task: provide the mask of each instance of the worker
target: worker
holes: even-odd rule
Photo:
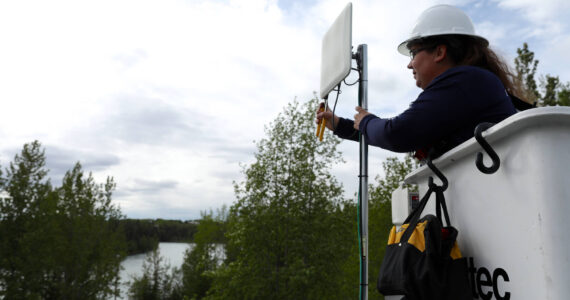
[[[358,140],[358,132],[362,133],[368,143],[395,152],[414,152],[417,158],[424,159],[430,149],[434,149],[434,158],[474,136],[474,129],[479,123],[486,122],[497,123],[517,112],[513,104],[521,94],[516,88],[514,75],[509,71],[508,67],[489,47],[488,41],[475,33],[473,24],[469,17],[458,8],[448,5],[436,5],[424,11],[419,17],[410,37],[400,44],[397,49],[402,54],[411,57],[407,68],[411,70],[417,86],[423,90],[404,112],[393,118],[382,118],[370,113],[361,107],[357,107],[354,121],[336,116],[328,109],[317,113],[317,124],[325,117],[327,129],[332,130],[335,135],[345,139]]]

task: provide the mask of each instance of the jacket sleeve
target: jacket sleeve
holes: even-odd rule
[[[408,109],[399,115],[393,118],[380,118],[372,114],[367,115],[362,119],[359,127],[366,138],[369,145],[377,146],[395,152],[411,152],[427,145],[431,141],[440,136],[441,132],[436,132],[440,122],[434,122],[432,116],[437,120],[442,113],[441,110],[445,109],[445,105],[437,105],[438,101],[432,101],[424,99],[420,97],[410,105]],[[339,123],[333,133],[341,138],[358,141],[358,137],[359,131],[353,128],[354,121],[349,119],[339,118]]]
[[[359,131],[353,128],[354,122],[355,121],[343,118],[339,118],[339,124],[336,125],[335,129],[334,134],[343,139],[353,140],[354,141],[358,141],[359,137]]]
[[[424,93],[416,100],[411,104],[409,108],[399,115],[393,118],[385,119],[372,115],[366,116],[361,122],[360,127],[367,140],[370,145],[378,146],[385,149],[396,152],[412,152],[424,147],[428,147],[435,141],[439,140],[453,130],[451,124],[457,121],[458,112],[454,111],[456,106],[448,101],[449,97],[443,97],[429,93]]]

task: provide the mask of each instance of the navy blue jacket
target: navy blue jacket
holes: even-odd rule
[[[416,99],[411,103],[409,108],[399,115],[389,119],[380,118],[371,114],[362,119],[359,127],[369,144],[396,152],[413,152],[421,149],[426,150],[434,146],[440,154],[456,146],[474,136],[474,129],[477,124],[484,122],[497,123],[517,112],[516,111],[502,83],[496,75],[482,68],[470,66],[459,66],[447,70],[435,78]],[[353,127],[354,121],[341,118],[334,134],[346,139],[358,140],[358,132]]]

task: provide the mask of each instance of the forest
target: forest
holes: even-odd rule
[[[65,174],[61,186],[54,186],[47,171],[45,150],[39,140],[26,144],[7,166],[0,167],[0,188],[10,196],[0,198],[0,299],[111,299],[120,296],[120,264],[128,254],[148,252],[142,275],[133,279],[127,291],[130,299],[354,299],[359,291],[359,253],[357,237],[357,207],[355,199],[345,199],[342,185],[329,171],[342,161],[342,154],[336,149],[341,140],[329,135],[320,143],[315,137],[314,114],[319,103],[317,98],[303,102],[293,101],[266,127],[265,137],[257,142],[254,162],[244,167],[244,182],[234,182],[235,202],[228,208],[203,212],[200,219],[191,221],[126,219],[112,200],[116,184],[111,176],[103,183],[97,183],[90,173],[85,172],[80,162]],[[389,158],[383,164],[384,175],[376,178],[369,188],[369,277],[373,281],[379,270],[391,221],[391,192],[400,185],[405,175],[418,166],[411,157]],[[537,61],[525,42],[515,60],[516,74],[524,88],[526,100],[539,106],[570,105],[570,85],[551,75],[542,76],[537,84],[536,73]],[[181,267],[170,267],[157,250],[158,242],[192,242],[195,246],[186,253]],[[369,287],[370,299],[382,299],[372,283]],[[215,250],[218,245],[223,245],[224,253]]]
[[[194,233],[196,233],[199,221],[195,220],[191,221],[155,219],[122,219],[118,220],[119,226],[124,233],[127,245],[127,255],[131,255],[148,252],[157,248],[159,242],[184,242],[189,243],[193,242]]]

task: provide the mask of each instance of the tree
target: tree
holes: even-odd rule
[[[341,286],[344,280],[352,280],[355,292],[358,288],[358,277],[344,274],[344,262],[352,255],[350,245],[357,242],[345,220],[338,217],[342,208],[342,188],[329,172],[330,168],[342,158],[336,149],[339,139],[330,136],[319,142],[315,135],[314,115],[318,101],[314,99],[300,106],[296,100],[286,108],[266,129],[266,137],[257,143],[256,161],[244,169],[245,181],[235,185],[237,201],[231,208],[228,222],[226,263],[215,272],[213,285],[207,299],[326,299],[352,297],[354,293],[349,296],[346,292],[332,287]]]
[[[544,91],[543,95],[540,100],[541,106],[554,106],[558,103],[557,95],[557,91],[559,87],[560,81],[558,76],[550,76],[548,73],[545,77],[541,77],[540,81],[541,85]]]
[[[119,209],[112,205],[111,198],[115,185],[110,177],[104,185],[96,184],[90,174],[86,179],[79,163],[70,171],[66,173],[61,187],[53,188],[47,176],[48,171],[45,167],[45,155],[40,143],[36,141],[25,145],[20,155],[16,155],[6,172],[6,177],[0,178],[1,188],[7,191],[11,197],[0,201],[0,295],[7,299],[105,299],[112,295],[118,295],[116,284],[121,261],[124,256],[124,235],[117,230],[118,220],[121,216]]]
[[[558,94],[558,102],[557,104],[561,106],[570,106],[570,82],[565,83],[567,84],[562,84],[559,89]]]
[[[160,255],[159,249],[156,249],[147,255],[143,264],[143,274],[139,277],[134,277],[129,289],[129,299],[136,300],[167,300],[182,299],[179,286],[179,272],[176,268],[171,270],[170,265],[165,262],[165,258]]]
[[[540,85],[542,93],[538,90],[535,78],[536,71],[539,61],[534,59],[534,53],[528,49],[528,44],[524,43],[522,49],[518,47],[517,52],[518,56],[515,58],[515,62],[517,74],[517,78],[524,86],[524,96],[528,102],[537,103],[541,106],[554,106],[558,105],[563,106],[570,106],[570,82],[565,84],[561,83],[558,76],[552,76],[549,74],[540,77]]]
[[[105,184],[96,184],[91,174],[85,176],[78,161],[73,169],[65,174],[62,186],[57,189],[58,197],[58,204],[59,228],[62,234],[59,244],[61,256],[57,258],[59,266],[49,282],[59,285],[62,298],[73,299],[104,299],[117,293],[113,288],[112,284],[119,274],[119,266],[125,255],[125,246],[124,235],[119,229],[119,221],[122,217],[120,210],[112,204],[112,192],[116,186],[112,178],[108,178]]]
[[[517,53],[518,55],[515,59],[515,63],[517,75],[517,79],[524,85],[524,90],[525,94],[523,96],[531,103],[536,103],[540,97],[540,93],[538,92],[537,85],[535,78],[536,69],[539,61],[534,59],[534,53],[528,49],[528,44],[525,42],[522,49],[517,47]]]
[[[30,144],[25,144],[20,154],[15,156],[14,160],[6,171],[6,176],[0,179],[1,188],[11,196],[0,201],[0,297],[7,299],[32,299],[41,298],[44,273],[52,267],[50,260],[46,260],[43,255],[50,255],[53,248],[50,241],[54,236],[54,230],[53,217],[56,211],[57,198],[55,197],[45,169],[45,155],[39,142],[36,141]],[[40,255],[36,252],[39,248],[46,252]]]
[[[418,166],[417,164],[410,156],[406,155],[401,162],[397,157],[391,157],[382,163],[384,173],[384,177],[376,176],[377,185],[370,185],[369,214],[369,234],[370,238],[369,247],[370,251],[369,268],[369,278],[375,279],[379,272],[384,255],[390,230],[393,225],[391,211],[391,196],[394,190],[403,184],[405,176]],[[374,283],[369,288],[370,299],[382,299],[382,296],[377,292]],[[412,189],[415,187],[407,186],[408,188]]]
[[[133,278],[130,285],[129,298],[136,300],[191,299],[202,299],[210,288],[212,280],[210,272],[214,271],[223,259],[223,253],[218,250],[219,243],[225,242],[225,223],[227,219],[227,206],[222,206],[215,217],[212,211],[201,213],[201,219],[197,221],[196,232],[193,236],[194,240],[193,247],[186,250],[183,264],[180,269],[175,268],[171,271],[169,266],[160,255],[158,248],[151,252],[147,257],[143,265],[143,276]],[[157,223],[166,224],[170,227],[180,222],[174,221],[157,220]],[[165,232],[166,236],[171,236],[172,232]],[[184,231],[188,231],[189,226],[185,225]]]
[[[159,243],[158,229],[153,220],[125,219],[120,221],[121,227],[125,234],[127,245],[127,255],[131,255],[149,252],[152,251],[158,247]]]
[[[182,293],[192,299],[200,299],[204,298],[211,287],[213,279],[212,274],[217,268],[223,260],[223,253],[218,252],[220,244],[225,242],[224,236],[227,219],[227,210],[225,205],[217,212],[217,216],[214,216],[212,211],[208,212],[202,212],[197,231],[194,237],[194,248],[186,250],[184,262],[182,266]]]
[[[540,106],[570,106],[570,82],[565,83],[561,83],[558,76],[551,76],[548,74],[545,76],[541,77],[541,86],[544,91],[544,95],[541,97]]]

